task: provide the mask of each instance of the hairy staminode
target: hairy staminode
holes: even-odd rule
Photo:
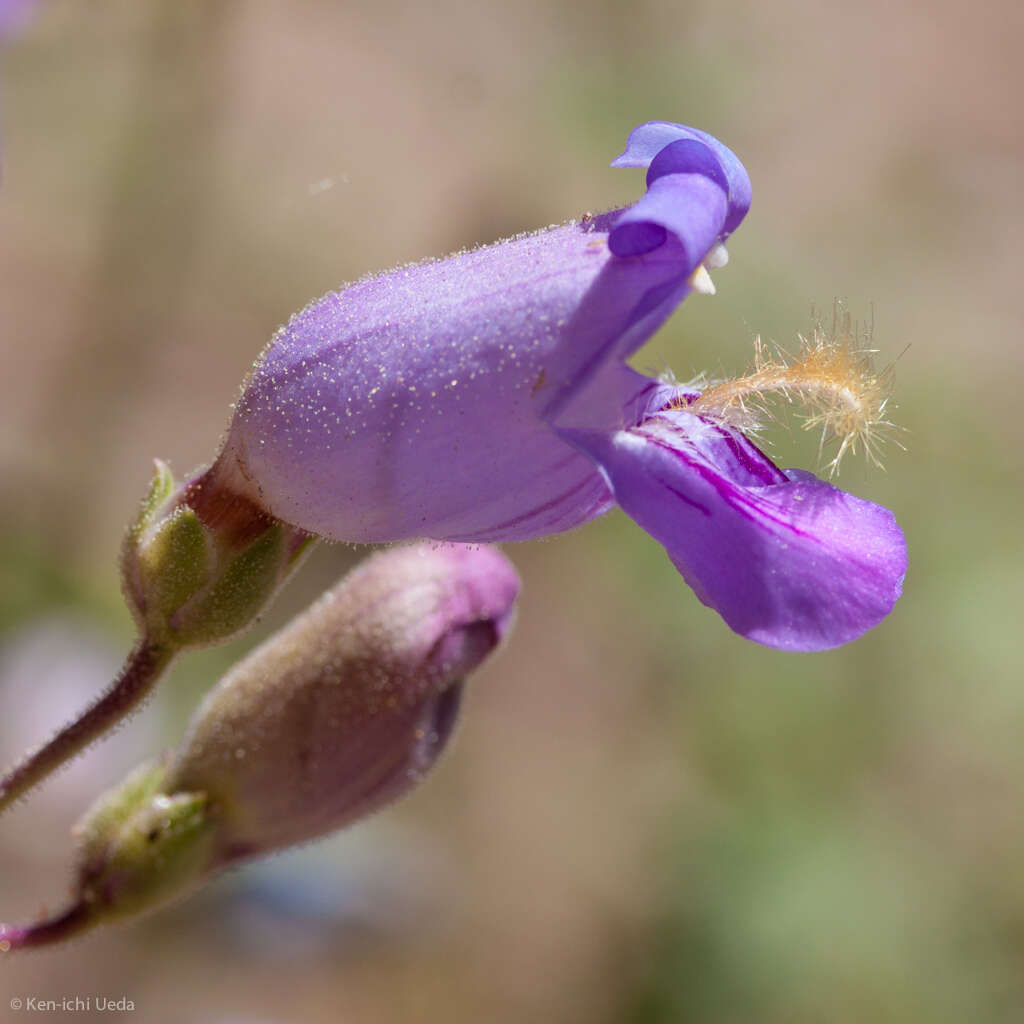
[[[860,328],[836,301],[830,330],[817,318],[808,336],[798,335],[799,350],[794,354],[774,345],[771,352],[759,336],[755,338],[755,356],[752,370],[746,375],[709,384],[695,397],[682,397],[679,408],[747,432],[757,432],[772,415],[769,400],[780,395],[786,403],[803,405],[803,428],[821,431],[820,455],[831,441],[838,447],[826,467],[831,477],[836,475],[844,455],[862,448],[869,462],[881,467],[880,449],[897,427],[885,417],[890,406],[893,375],[892,363],[879,373],[874,368],[871,326]]]

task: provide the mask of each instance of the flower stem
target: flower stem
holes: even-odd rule
[[[53,918],[25,926],[13,926],[0,923],[0,954],[20,949],[46,945],[66,939],[84,930],[93,923],[87,904],[79,902],[73,905],[67,910]]]
[[[176,653],[175,648],[152,643],[142,637],[128,657],[120,673],[108,690],[47,742],[28,753],[0,779],[0,814],[29,790],[73,757],[134,709],[151,690]]]

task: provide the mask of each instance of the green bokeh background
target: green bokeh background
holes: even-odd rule
[[[756,198],[712,299],[694,295],[634,362],[643,371],[736,373],[748,364],[755,332],[787,345],[837,295],[874,328],[881,361],[896,361],[896,399],[906,452],[891,448],[884,473],[848,461],[842,486],[895,509],[911,548],[905,595],[888,621],[850,647],[819,655],[786,655],[744,643],[692,597],[656,544],[618,513],[563,538],[507,548],[526,582],[515,640],[477,677],[453,746],[426,786],[403,804],[338,838],[242,872],[141,923],[0,965],[0,991],[22,997],[129,996],[145,1021],[756,1022],[1016,1021],[1024,1018],[1024,713],[1021,375],[1024,176],[1022,8],[994,0],[969,17],[961,4],[758,2],[519,3],[133,0],[51,0],[0,54],[4,150],[0,212],[0,760],[39,740],[103,682],[94,663],[118,658],[132,634],[118,594],[117,545],[158,455],[184,473],[211,457],[243,374],[277,324],[314,296],[362,274],[631,201],[643,176],[607,168],[632,126],[655,117],[697,125],[724,139],[749,167]],[[339,546],[319,551],[257,630],[226,648],[184,658],[151,706],[115,738],[140,748],[114,756],[102,746],[0,823],[0,919],[22,920],[59,905],[68,885],[68,827],[87,802],[152,746],[173,743],[198,696],[235,657],[309,600],[363,553]],[[814,444],[779,430],[773,452],[782,463],[813,466]],[[79,697],[56,697],[47,665],[81,672]],[[46,640],[31,662],[15,659],[44,623]],[[84,665],[79,638],[106,653]]]

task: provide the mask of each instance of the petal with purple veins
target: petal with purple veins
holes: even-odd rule
[[[702,602],[719,612],[732,630],[767,646],[796,651],[823,650],[849,642],[879,623],[892,609],[901,592],[907,561],[904,537],[889,510],[851,495],[799,470],[780,470],[743,437],[680,410],[654,416],[639,427],[608,434],[575,432],[570,439],[599,463],[624,511],[665,547],[670,557]]]

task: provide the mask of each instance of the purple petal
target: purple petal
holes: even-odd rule
[[[651,182],[645,196],[622,214],[616,222],[609,237],[609,247],[615,255],[623,257],[643,255],[662,246],[670,233],[675,236],[684,252],[687,272],[692,272],[720,237],[727,209],[726,193],[713,179],[699,173],[673,173],[656,178]]]
[[[805,472],[778,469],[746,439],[685,412],[667,412],[651,418],[640,427],[608,434],[576,433],[571,439],[601,465],[623,510],[661,543],[702,602],[719,612],[732,630],[762,644],[792,651],[822,650],[849,642],[884,619],[900,595],[907,562],[904,537],[889,510],[839,490]]]
[[[749,177],[742,164],[732,151],[713,136],[700,130],[668,122],[652,121],[637,127],[630,135],[624,152],[611,164],[615,167],[649,167],[663,150],[680,140],[695,140],[707,146],[717,159],[728,185],[729,212],[722,233],[723,239],[733,232],[745,216],[751,204],[752,189]]]
[[[606,511],[613,504],[609,490],[591,462],[551,431],[547,421],[584,422],[595,430],[621,425],[623,405],[649,383],[618,363],[655,331],[689,289],[678,246],[641,260],[619,260],[607,250],[608,217],[586,225],[576,224],[369,279],[313,303],[277,334],[254,372],[239,403],[219,465],[233,476],[232,485],[278,518],[311,532],[346,541],[377,542],[422,536],[452,540],[521,540],[566,530]]]

